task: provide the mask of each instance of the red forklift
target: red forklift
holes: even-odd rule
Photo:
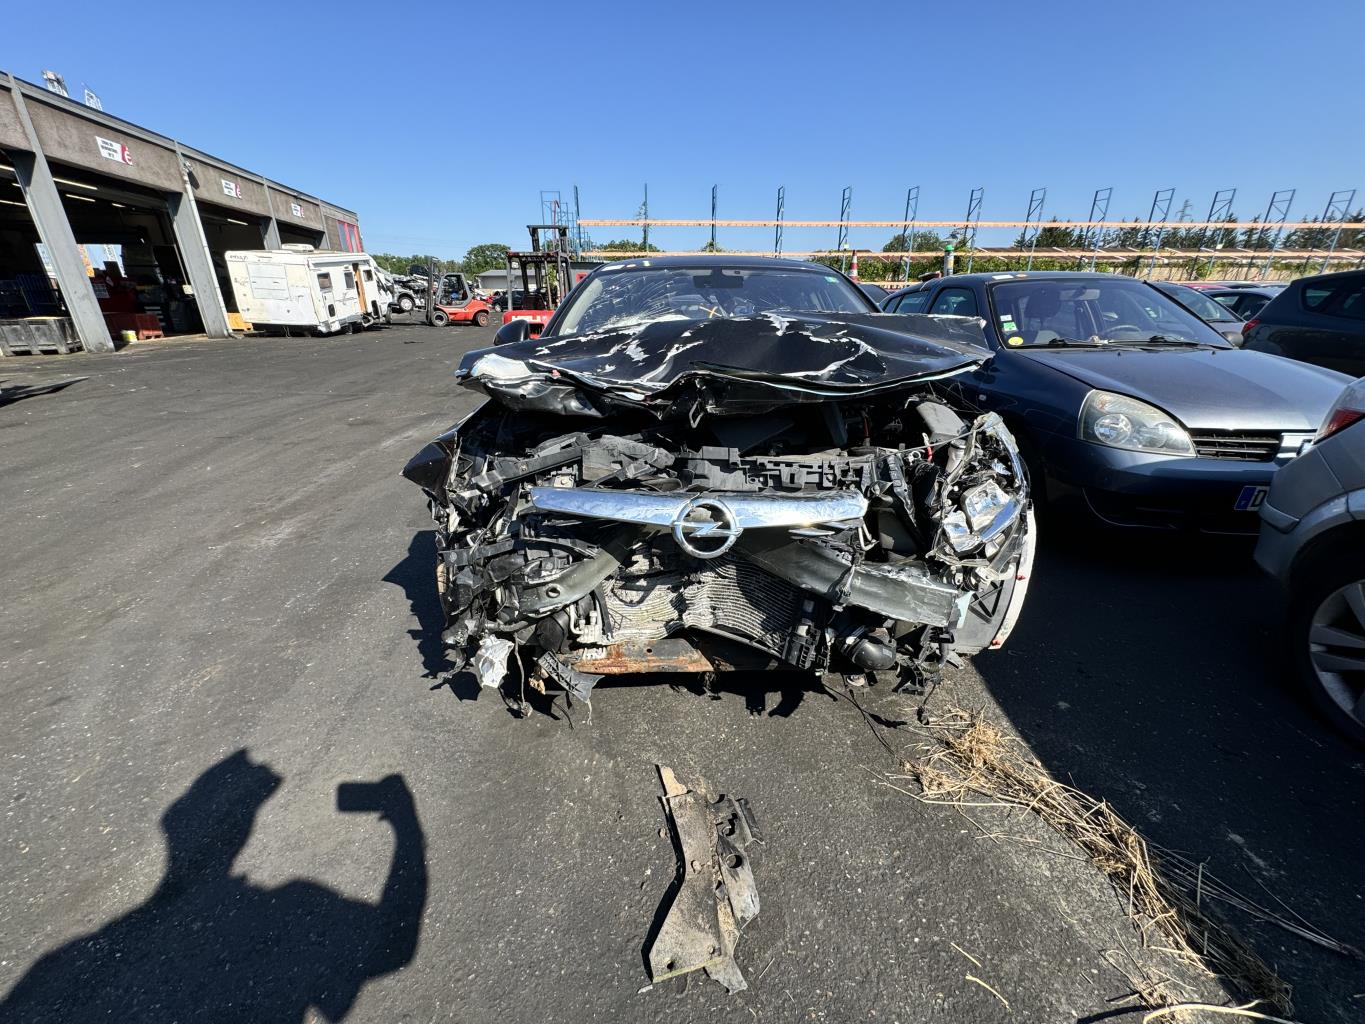
[[[569,251],[568,227],[564,225],[527,225],[531,241],[531,250],[522,252],[508,251],[506,261],[508,287],[504,297],[503,325],[519,319],[528,321],[529,337],[538,336],[559,303],[574,284]]]

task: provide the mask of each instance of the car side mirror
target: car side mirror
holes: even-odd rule
[[[530,322],[523,318],[517,318],[502,325],[495,334],[494,345],[510,344],[525,341],[530,335]]]

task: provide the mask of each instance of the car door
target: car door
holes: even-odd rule
[[[1365,273],[1336,275],[1305,281],[1282,298],[1288,305],[1279,324],[1274,307],[1268,307],[1266,318],[1271,324],[1266,350],[1358,377],[1365,374]]]
[[[1324,346],[1324,361],[1320,364],[1355,377],[1365,376],[1365,275],[1359,275],[1334,295],[1332,306],[1324,315],[1338,322],[1334,338]]]

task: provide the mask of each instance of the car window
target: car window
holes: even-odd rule
[[[978,316],[978,308],[974,292],[961,288],[944,288],[938,294],[930,311],[930,313],[963,316]]]
[[[1235,308],[1237,312],[1245,318],[1249,319],[1260,311],[1270,301],[1266,296],[1254,295],[1239,296]]]
[[[1239,302],[1242,297],[1235,294],[1224,294],[1213,297],[1215,301],[1224,306],[1235,310],[1239,309]]]
[[[1302,305],[1305,309],[1318,311],[1323,309],[1335,290],[1335,283],[1319,283],[1304,286],[1301,296]]]
[[[1230,321],[1236,319],[1235,315],[1229,312],[1226,305],[1218,303],[1198,290],[1181,286],[1163,290],[1203,319],[1207,321]]]
[[[906,294],[903,298],[898,310],[901,313],[916,313],[923,312],[931,293],[927,291],[921,291]]]
[[[841,275],[816,265],[800,268],[784,265],[691,266],[679,265],[649,266],[647,262],[613,266],[597,271],[571,293],[561,315],[542,337],[637,327],[658,321],[704,320],[719,317],[742,317],[776,313],[866,313],[877,308],[870,298]]]
[[[1003,281],[988,285],[998,328],[1005,343],[1011,347],[1062,343],[1099,344],[1134,342],[1145,344],[1192,343],[1226,346],[1226,340],[1156,287],[1119,275],[1097,275],[1077,278],[1044,278]]]
[[[1361,284],[1343,298],[1334,311],[1338,315],[1359,320],[1365,320],[1365,283]]]
[[[897,312],[900,304],[902,300],[902,296],[893,296],[886,300],[883,311],[888,312]]]

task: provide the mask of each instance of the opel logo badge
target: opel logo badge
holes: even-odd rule
[[[732,547],[743,531],[736,521],[734,512],[724,502],[713,498],[699,497],[691,500],[681,507],[671,520],[671,531],[677,545],[686,553],[700,559],[713,559],[722,555]]]

